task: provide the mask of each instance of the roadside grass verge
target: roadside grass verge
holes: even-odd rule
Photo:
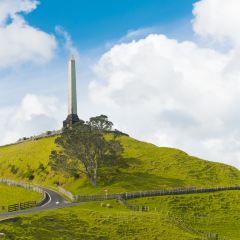
[[[42,194],[40,193],[24,189],[24,188],[14,186],[10,186],[2,184],[0,184],[0,209],[1,211],[1,206],[5,206],[22,202],[33,201],[37,201],[42,199]]]

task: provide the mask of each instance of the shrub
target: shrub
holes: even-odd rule
[[[11,173],[16,174],[17,174],[17,173],[19,169],[20,168],[18,168],[14,165],[10,165],[10,169]]]
[[[24,177],[28,179],[29,180],[33,180],[35,178],[34,174],[34,170],[30,168],[29,164],[27,167],[28,168],[26,172],[24,173]]]

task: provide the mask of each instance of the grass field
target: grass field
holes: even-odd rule
[[[240,191],[228,191],[224,192],[201,194],[196,194],[177,196],[165,197],[156,197],[136,199],[128,202],[132,204],[149,206],[151,211],[158,212],[162,215],[166,214],[177,217],[177,218],[182,220],[189,226],[195,229],[200,230],[204,232],[212,232],[217,233],[221,236],[225,236],[228,239],[236,240],[240,239],[240,219],[239,215],[240,209]]]
[[[55,240],[105,240],[116,240],[120,239],[129,240],[143,240],[141,239],[156,240],[184,240],[201,239],[198,235],[182,230],[173,224],[165,220],[163,215],[156,213],[149,213],[131,212],[123,207],[118,203],[114,202],[110,202],[113,208],[101,207],[99,202],[90,203],[66,209],[53,210],[33,215],[24,216],[16,222],[12,223],[1,223],[0,227],[0,231],[8,235],[5,239],[31,239],[44,240],[48,239]]]
[[[171,217],[181,219],[185,224],[193,229],[205,232],[213,232],[234,240],[239,239],[240,219],[238,215],[240,208],[239,192],[230,191],[217,193],[145,198],[132,200],[131,203],[150,206],[151,211],[146,213],[132,212],[117,202],[111,202],[113,208],[101,207],[99,202],[83,204],[77,207],[47,211],[42,213],[24,216],[14,223],[1,223],[0,231],[9,234],[5,239],[70,239],[93,239],[128,239],[132,240],[143,239],[179,240],[202,239],[202,235],[188,229],[184,229],[174,222]],[[100,176],[97,188],[91,186],[83,174],[79,179],[74,179],[52,171],[48,164],[50,152],[56,148],[54,142],[55,138],[48,138],[0,148],[0,173],[2,177],[43,184],[49,186],[61,185],[75,194],[80,195],[102,193],[107,189],[109,193],[117,193],[129,191],[164,189],[183,187],[206,187],[240,185],[240,173],[238,169],[223,164],[206,161],[191,156],[180,150],[169,148],[162,148],[124,136],[120,140],[124,148],[124,152],[118,164],[100,169]]]
[[[165,148],[160,148],[151,144],[138,141],[129,137],[123,136],[120,140],[124,148],[123,159],[115,166],[111,166],[100,170],[100,179],[98,183],[98,187],[94,188],[89,184],[84,174],[77,180],[59,174],[52,171],[48,165],[50,151],[55,149],[54,138],[47,138],[36,141],[27,142],[16,145],[0,148],[0,172],[1,176],[12,179],[19,179],[25,181],[32,181],[38,183],[49,185],[53,185],[57,183],[63,184],[63,186],[74,193],[80,195],[98,193],[104,193],[103,190],[107,188],[109,193],[123,192],[128,191],[161,189],[193,186],[200,187],[224,186],[231,185],[240,184],[240,172],[233,167],[222,164],[202,160],[191,156],[177,149]]]
[[[5,206],[22,202],[30,201],[39,200],[42,198],[42,194],[19,187],[4,185],[0,184],[0,209],[1,211],[1,206]]]
[[[240,204],[240,193],[237,191],[224,192],[204,194],[195,194],[180,196],[175,196],[155,197],[138,199],[129,201],[130,203],[138,205],[147,205],[151,208],[149,212],[134,212],[127,209],[119,203],[115,201],[111,201],[105,202],[111,204],[112,208],[101,207],[101,202],[95,202],[83,204],[78,206],[64,209],[46,211],[38,214],[23,215],[17,222],[1,223],[0,228],[0,232],[7,234],[6,239],[34,239],[43,240],[47,239],[56,240],[78,239],[87,240],[113,240],[117,239],[130,240],[140,240],[144,239],[151,240],[196,240],[205,239],[202,234],[195,233],[192,229],[208,233],[218,233],[219,239],[234,240],[238,240],[240,235],[240,220],[239,216]],[[170,219],[174,218],[183,220],[185,226],[190,226],[190,230],[184,229],[175,222]]]

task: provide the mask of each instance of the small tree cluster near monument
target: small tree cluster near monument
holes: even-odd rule
[[[50,157],[50,164],[53,170],[60,171],[64,173],[68,173],[72,176],[77,177],[80,173],[84,173],[88,178],[90,182],[93,186],[97,186],[98,171],[100,166],[104,165],[107,160],[112,159],[114,165],[114,159],[118,158],[121,154],[123,149],[121,145],[117,139],[117,135],[112,130],[113,123],[109,121],[107,116],[103,115],[98,116],[90,118],[88,122],[81,121],[75,124],[70,128],[65,128],[61,136],[56,139],[55,142],[59,148],[59,151],[52,151]],[[109,140],[106,139],[106,134],[111,132],[114,136]]]

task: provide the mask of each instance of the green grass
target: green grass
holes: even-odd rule
[[[4,185],[0,184],[0,209],[1,207],[1,206],[5,206],[22,202],[32,201],[36,200],[36,201],[41,199],[42,198],[42,194],[19,187]]]
[[[159,239],[163,240],[176,239],[202,239],[194,233],[180,228],[166,216],[169,214],[181,218],[188,225],[198,230],[218,233],[231,239],[239,239],[240,220],[238,216],[239,208],[239,192],[233,192],[229,191],[209,194],[201,194],[178,196],[170,196],[138,199],[132,202],[141,205],[149,205],[153,211],[147,213],[131,212],[116,202],[110,202],[115,207],[111,209],[100,207],[100,203],[90,203],[67,209],[54,210],[23,217],[14,223],[4,223],[0,225],[0,232],[5,232],[9,234],[8,239],[33,239],[136,239]],[[100,176],[97,187],[93,188],[88,182],[85,176],[81,175],[77,180],[52,171],[48,165],[50,152],[55,149],[54,138],[48,138],[0,148],[0,173],[2,177],[24,181],[29,181],[50,186],[56,186],[57,181],[65,188],[78,195],[104,193],[105,188],[110,193],[133,191],[176,188],[181,187],[206,187],[240,185],[240,173],[238,169],[227,165],[203,160],[190,156],[181,150],[169,148],[161,148],[148,143],[138,141],[129,137],[123,136],[120,140],[124,148],[124,152],[120,161],[117,166],[111,166],[100,169]]]
[[[154,239],[165,240],[196,240],[201,238],[195,234],[187,232],[168,222],[167,222],[163,216],[157,213],[149,213],[131,212],[122,207],[119,203],[114,202],[110,202],[113,208],[100,207],[100,203],[90,203],[71,208],[47,211],[42,213],[22,217],[17,222],[11,223],[1,223],[0,227],[0,231],[8,235],[5,239],[31,239],[44,240],[48,239],[55,240],[79,239],[86,240],[116,240],[120,239],[129,240],[139,240],[146,239],[150,240]]]
[[[34,175],[33,182],[48,185],[54,185],[54,183],[59,182],[66,188],[74,193],[79,195],[99,193],[104,193],[104,189],[108,189],[109,193],[132,191],[161,189],[193,186],[200,187],[223,186],[240,184],[240,172],[233,167],[223,164],[206,161],[191,156],[180,150],[169,148],[161,148],[148,143],[138,141],[129,137],[123,136],[120,140],[124,148],[123,158],[117,166],[100,170],[100,179],[96,188],[92,187],[84,175],[80,176],[80,179],[76,180],[51,171],[48,165],[50,151],[55,149],[54,138],[47,138],[36,141],[27,142],[16,145],[0,148],[0,173],[3,177],[28,181],[29,173]]]
[[[149,206],[151,211],[158,212],[162,215],[168,215],[177,217],[183,220],[187,225],[204,232],[213,232],[232,240],[238,240],[240,235],[240,219],[239,215],[240,209],[240,191],[228,191],[226,192],[222,192],[203,194],[180,195],[176,196],[172,196],[156,197],[137,199],[128,202],[132,204]]]
[[[146,205],[150,207],[150,212],[134,212],[127,209],[119,203],[115,201],[107,201],[111,204],[112,208],[102,207],[100,202],[87,203],[74,207],[63,209],[45,211],[37,214],[23,215],[15,222],[1,223],[0,227],[0,231],[7,234],[6,239],[35,239],[39,240],[52,239],[50,240],[58,239],[62,240],[69,239],[74,239],[93,240],[104,239],[115,240],[119,239],[140,240],[144,239],[151,240],[176,240],[198,240],[203,239],[202,234],[198,234],[191,230],[187,230],[180,227],[176,222],[171,220],[173,217],[183,220],[185,226],[189,226],[193,229],[207,233],[217,233],[221,237],[230,240],[238,240],[240,235],[240,219],[239,215],[240,205],[240,193],[237,191],[228,191],[226,192],[210,193],[173,196],[156,197],[137,199],[129,201],[131,204],[142,205]]]

